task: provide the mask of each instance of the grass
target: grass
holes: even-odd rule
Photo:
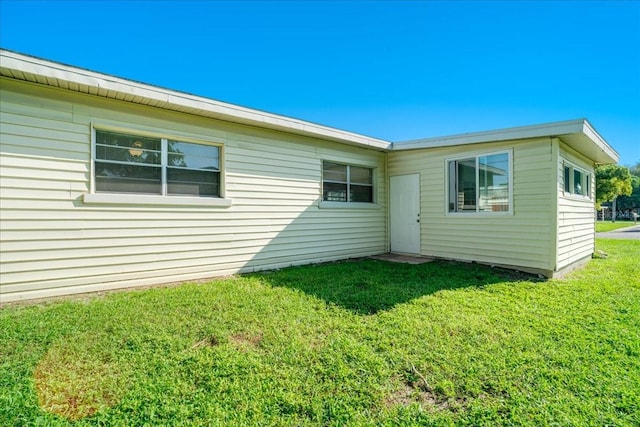
[[[607,221],[596,221],[596,232],[607,232],[636,225],[631,221],[619,221],[615,222]]]
[[[537,281],[528,276],[472,264],[434,262],[416,266],[364,260],[295,268],[193,284],[4,307],[0,312],[0,425],[323,425],[487,425],[595,425],[635,426],[640,424],[640,244],[635,241],[598,240],[598,247],[610,255],[607,259],[593,259],[587,267],[561,280]]]

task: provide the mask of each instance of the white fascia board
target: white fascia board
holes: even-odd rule
[[[505,141],[549,137],[559,137],[569,146],[587,156],[597,163],[617,163],[619,155],[595,130],[586,119],[571,120],[526,126],[440,137],[398,142],[392,144],[393,151],[443,147]]]
[[[583,127],[584,119],[574,120],[527,126],[453,135],[449,136],[422,139],[399,142],[395,142],[391,145],[393,150],[408,150],[412,149],[441,147],[513,140],[560,135],[581,132]]]
[[[71,83],[81,86],[78,91],[88,93],[90,88],[95,88],[106,97],[117,99],[117,95],[129,95],[135,98],[137,103],[145,105],[160,102],[159,108],[180,111],[212,118],[325,139],[343,143],[371,148],[383,151],[391,146],[390,142],[309,122],[226,103],[207,98],[162,88],[45,60],[0,49],[0,66],[3,75],[12,76],[15,71],[25,74],[45,78],[49,83],[52,79],[60,87],[65,87],[60,83]]]
[[[598,163],[617,163],[619,160],[619,153],[612,147],[605,140],[595,129],[586,118],[583,124],[583,129],[582,133],[593,143],[600,152],[594,160]]]

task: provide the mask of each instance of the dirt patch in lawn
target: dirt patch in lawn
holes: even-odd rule
[[[96,344],[101,339],[94,336],[80,335],[53,344],[38,364],[34,372],[35,387],[40,406],[44,410],[71,420],[79,420],[111,407],[118,403],[126,391],[128,380],[128,374],[116,360],[110,350],[97,348]]]
[[[229,336],[229,343],[239,351],[244,352],[259,347],[263,339],[262,333],[254,334],[244,333],[240,333]]]
[[[433,388],[424,375],[411,363],[409,368],[401,374],[394,377],[392,382],[397,385],[395,390],[387,396],[384,402],[385,406],[389,407],[398,406],[407,406],[416,404],[425,409],[431,411],[457,411],[463,408],[467,405],[467,399],[463,397],[457,396],[451,388],[454,384],[449,384],[445,382],[434,387]]]
[[[422,407],[429,408],[436,410],[447,410],[450,406],[447,399],[441,398],[430,392],[410,384],[402,384],[401,386],[388,396],[385,400],[385,406],[389,407],[398,405],[407,406],[415,403]]]
[[[196,348],[207,347],[214,347],[219,345],[220,343],[218,338],[214,336],[208,336],[194,343],[191,347],[192,349]]]

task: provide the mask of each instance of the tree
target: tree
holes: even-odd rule
[[[632,191],[632,177],[630,173],[629,168],[617,165],[604,165],[596,168],[596,206],[599,210],[601,203],[605,202],[614,201],[618,196],[625,195],[631,195]]]
[[[632,193],[628,196],[620,196],[617,202],[619,208],[623,210],[630,209],[640,209],[640,162],[637,162],[635,166],[629,167],[630,172],[632,181]]]

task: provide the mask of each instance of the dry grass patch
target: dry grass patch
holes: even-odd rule
[[[59,341],[53,344],[35,368],[34,376],[36,390],[40,406],[44,410],[71,420],[78,420],[92,415],[99,411],[107,409],[117,404],[124,394],[128,381],[127,369],[115,359],[112,351],[99,348],[100,337],[84,334]]]
[[[452,410],[455,403],[459,403],[451,396],[447,396],[447,390],[438,387],[434,390],[423,374],[411,363],[410,368],[402,375],[396,375],[393,379],[393,383],[398,384],[394,392],[391,393],[385,401],[385,406],[389,407],[398,406],[408,406],[412,404],[417,404],[422,408],[431,411],[437,411]]]
[[[194,343],[191,347],[192,349],[204,347],[214,347],[218,345],[219,345],[219,341],[217,337],[213,336],[208,336]]]
[[[385,407],[402,406],[408,406],[412,404],[416,404],[425,409],[440,411],[449,409],[449,403],[447,399],[440,398],[433,393],[415,385],[416,384],[401,383],[399,387],[385,399]]]
[[[229,338],[229,343],[235,348],[239,351],[244,352],[259,347],[263,339],[263,334],[261,333],[256,334],[242,333],[230,335]]]

